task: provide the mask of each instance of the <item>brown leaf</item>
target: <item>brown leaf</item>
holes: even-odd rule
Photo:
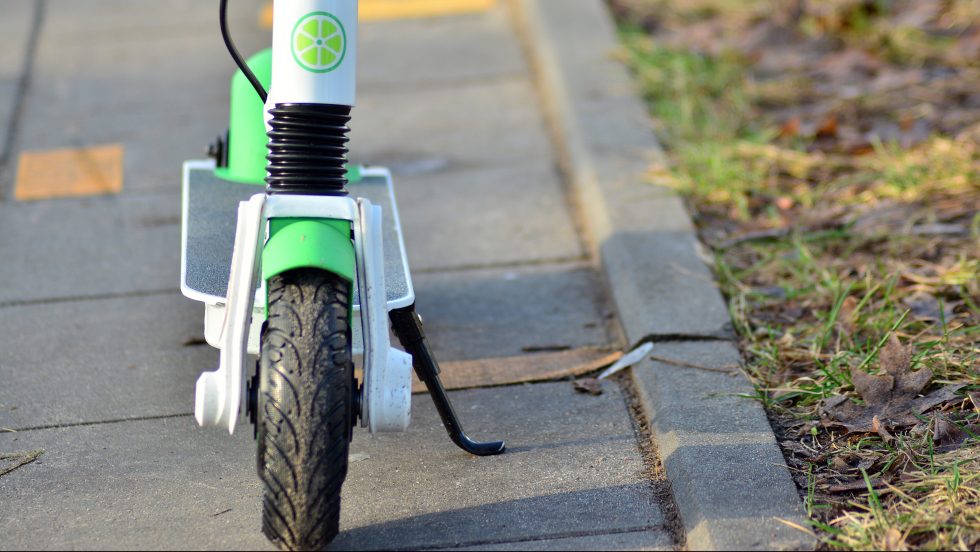
[[[880,424],[887,428],[903,428],[917,424],[919,420],[915,414],[921,415],[932,408],[950,401],[961,399],[954,393],[964,385],[947,385],[923,397],[914,399],[892,400],[884,404],[874,404],[858,405],[841,396],[836,396],[825,400],[821,408],[822,422],[825,427],[844,427],[851,432],[874,432],[874,417],[878,415]]]
[[[821,59],[817,67],[817,70],[838,83],[854,82],[861,79],[876,75],[883,65],[880,59],[866,51],[854,49],[849,49],[825,56]]]
[[[971,436],[971,432],[974,436],[980,435],[980,424],[971,424],[962,428],[958,426],[946,416],[941,414],[936,417],[933,438],[934,442],[937,446],[936,450],[939,452],[948,452],[959,449]]]
[[[601,382],[595,378],[584,378],[573,382],[575,390],[581,393],[587,393],[591,395],[601,395],[603,391]]]
[[[851,379],[856,391],[868,404],[879,404],[887,402],[891,394],[895,384],[894,379],[891,375],[871,375],[857,368],[853,368],[851,372]]]
[[[879,361],[882,368],[887,372],[893,374],[900,374],[905,372],[909,369],[911,356],[911,348],[903,347],[897,337],[893,333],[879,353]]]
[[[801,121],[799,117],[793,117],[784,122],[779,131],[779,136],[785,138],[792,138],[798,136],[800,133]]]
[[[890,442],[894,440],[894,436],[889,433],[887,429],[881,423],[878,416],[873,416],[872,423],[872,429],[882,437],[886,442]]]
[[[856,491],[867,491],[867,483],[862,476],[861,478],[837,485],[830,486],[827,490],[831,493],[840,493]],[[879,478],[871,479],[871,487],[875,489],[886,487],[886,482]]]
[[[815,134],[816,138],[831,138],[837,136],[838,122],[837,114],[828,114],[819,124],[816,129]]]
[[[842,397],[832,397],[823,401],[821,408],[822,423],[827,427],[842,426],[852,432],[862,432],[877,433],[887,440],[892,436],[887,430],[915,425],[919,421],[917,416],[936,406],[958,398],[955,392],[963,385],[947,385],[919,398],[920,392],[926,387],[934,374],[927,368],[911,372],[911,347],[903,347],[897,338],[893,336],[879,354],[881,368],[887,373],[879,375],[872,375],[856,368],[851,371],[852,383],[865,404],[859,405]]]
[[[951,320],[954,316],[954,311],[958,303],[954,302],[944,302],[940,311],[940,301],[931,294],[920,291],[902,299],[903,303],[908,306],[913,316],[922,320],[929,321],[938,321],[943,318],[947,321]]]

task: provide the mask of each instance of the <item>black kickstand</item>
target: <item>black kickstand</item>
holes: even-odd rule
[[[477,456],[497,455],[505,451],[504,441],[484,442],[476,442],[467,437],[439,377],[439,367],[427,344],[420,316],[416,313],[414,304],[404,308],[392,310],[389,314],[393,331],[405,349],[413,358],[413,366],[419,378],[426,386],[442,419],[444,425],[452,441],[463,450]]]

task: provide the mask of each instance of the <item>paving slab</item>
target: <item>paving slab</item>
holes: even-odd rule
[[[134,196],[108,196],[29,202],[8,202],[0,205],[0,250],[10,252],[0,264],[0,278],[5,284],[0,293],[0,304],[56,298],[178,289],[180,260],[179,191],[171,193]]]
[[[120,142],[125,148],[124,191],[180,190],[180,166],[184,159],[203,157],[205,146],[226,130],[228,123],[227,101],[230,79],[235,69],[217,31],[217,5],[190,1],[145,3],[136,8],[123,2],[89,1],[50,3],[42,25],[34,72],[16,145],[22,151]],[[270,44],[269,33],[257,28],[258,1],[232,5],[230,23],[238,48],[247,55]]]
[[[449,442],[429,399],[417,395],[413,409],[413,425],[407,433],[371,436],[357,432],[352,447],[353,460],[343,496],[342,532],[332,549],[430,548],[484,543],[504,532],[515,539],[544,539],[621,532],[661,532],[663,518],[642,475],[643,465],[622,395],[613,383],[606,382],[603,396],[577,395],[567,383],[510,387],[452,393],[465,423],[475,436],[507,438],[510,451],[498,457],[478,458],[465,454]],[[45,450],[39,460],[0,478],[0,530],[5,548],[209,548],[268,549],[259,531],[261,489],[254,471],[254,444],[247,426],[233,436],[197,428],[191,417],[136,421],[0,434],[0,451]]]
[[[200,105],[189,102],[171,102],[161,95],[144,105],[129,103],[107,104],[91,107],[81,111],[61,112],[57,110],[43,111],[36,97],[29,101],[28,122],[22,125],[18,143],[20,152],[69,147],[83,147],[92,145],[119,144],[123,145],[123,193],[157,194],[167,192],[179,195],[181,187],[181,167],[184,160],[205,158],[205,147],[227,128],[227,109],[212,102]]]
[[[4,47],[0,49],[0,83],[7,82],[16,82],[21,78],[24,69],[30,36],[33,26],[35,15],[35,0],[4,0],[0,6],[3,16],[0,20],[0,34],[4,39]]]
[[[125,39],[137,38],[148,33],[173,35],[174,32],[199,33],[210,29],[211,34],[218,34],[219,44],[221,35],[217,33],[218,3],[204,3],[194,0],[172,0],[134,5],[127,0],[55,0],[48,3],[45,25],[57,32],[70,32],[72,37],[91,34],[91,40],[111,39],[113,35]],[[229,3],[228,16],[229,25],[237,44],[239,33],[246,33],[250,29],[258,29],[260,10],[267,0],[237,0]]]
[[[651,221],[659,221],[643,232],[619,232],[605,241],[601,247],[603,260],[602,269],[606,277],[628,340],[634,344],[650,335],[730,338],[733,333],[730,319],[714,278],[706,265],[697,239],[691,231],[669,227],[673,214],[684,212],[681,201],[675,197],[662,197],[647,215]]]
[[[8,383],[0,389],[0,426],[16,429],[56,424],[88,422],[192,412],[194,384],[200,371],[217,367],[217,352],[207,345],[193,344],[203,333],[203,307],[174,293],[10,306],[0,309],[7,317],[18,322],[0,339],[0,350],[7,351],[0,363],[0,380]],[[604,345],[610,342],[606,329],[607,312],[593,270],[574,264],[533,268],[487,270],[445,274],[421,274],[416,277],[418,300],[435,353],[440,360],[450,360],[519,355],[526,349]],[[79,269],[69,275],[85,274]]]
[[[451,550],[478,551],[489,550],[510,551],[559,551],[572,550],[585,551],[589,550],[602,551],[666,551],[675,549],[669,535],[663,531],[640,531],[636,532],[614,533],[595,535],[530,540],[511,542],[502,542],[457,548]]]
[[[407,20],[380,21],[363,23],[358,28],[358,86],[361,93],[377,89],[402,90],[406,87],[434,88],[455,82],[497,78],[503,76],[526,73],[527,67],[519,42],[514,41],[509,12],[501,1],[491,11],[478,14]]]
[[[445,172],[429,175],[411,175],[396,177],[395,186],[410,265],[415,270],[431,271],[467,267],[569,260],[583,257],[585,253],[567,210],[566,201],[557,175],[551,166],[540,164],[528,166]]]
[[[216,349],[190,341],[203,338],[203,307],[182,297],[175,291],[160,295],[7,307],[0,310],[6,319],[15,321],[0,338],[0,382],[0,426],[13,429],[187,413],[193,411],[194,386],[200,371],[217,369],[218,355]]]
[[[255,447],[250,431],[241,431],[232,437],[218,430],[198,429],[191,415],[176,418],[115,423],[0,434],[0,450],[7,452],[41,449],[45,452],[38,460],[0,478],[0,545],[6,549],[116,549],[224,549],[271,550],[260,530],[262,488],[255,471]]]
[[[370,438],[355,438],[351,453],[364,459],[352,464],[344,497],[358,497],[344,512],[344,532],[335,543],[337,549],[420,548],[458,546],[502,537],[522,539],[621,530],[659,530],[663,518],[642,475],[643,467],[621,392],[608,381],[600,397],[576,394],[569,383],[530,385],[458,392],[452,395],[464,424],[475,438],[501,438],[507,441],[509,451],[500,456],[480,458],[468,456],[448,441],[426,398],[415,396],[416,416],[407,434],[380,434]]]
[[[418,274],[414,275],[418,312],[424,317],[426,332],[439,361],[520,355],[529,350],[544,350],[608,344],[612,341],[606,330],[611,311],[604,303],[603,292],[595,273],[587,266],[568,264],[529,267]]]
[[[740,353],[731,343],[722,341],[655,343],[652,355],[705,368],[701,369],[648,360],[633,367],[632,376],[647,412],[687,535],[689,549],[805,549],[811,541],[807,535],[779,521],[783,519],[806,527],[806,519],[799,496],[761,405],[738,394],[752,394],[752,386],[740,371]]]
[[[443,171],[454,169],[505,166],[523,166],[536,163],[552,164],[552,152],[531,82],[525,77],[512,77],[485,81],[474,81],[430,89],[402,89],[386,92],[368,90],[359,95],[357,107],[352,111],[350,157],[353,162],[391,166],[396,175],[417,171],[418,166],[431,167]]]

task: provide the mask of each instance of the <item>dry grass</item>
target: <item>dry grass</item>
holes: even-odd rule
[[[626,58],[636,74],[669,152],[669,163],[651,169],[651,181],[680,190],[688,199],[703,240],[715,250],[715,272],[725,293],[756,394],[769,410],[810,514],[826,546],[855,549],[970,549],[980,546],[980,450],[976,432],[980,418],[980,22],[978,3],[966,0],[855,1],[620,0],[612,2],[621,19]],[[880,351],[892,335],[911,348],[910,370],[930,370],[932,376],[922,394],[949,391],[949,399],[915,414],[911,424],[884,417],[875,431],[849,429],[833,422],[840,400],[857,405],[870,404],[851,381],[855,371],[886,377]]]

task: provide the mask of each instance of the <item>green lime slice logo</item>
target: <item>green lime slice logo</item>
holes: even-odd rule
[[[326,12],[312,12],[299,19],[292,32],[291,43],[293,57],[300,66],[309,71],[319,73],[325,73],[336,69],[343,61],[346,51],[346,33],[342,24],[338,18]]]

